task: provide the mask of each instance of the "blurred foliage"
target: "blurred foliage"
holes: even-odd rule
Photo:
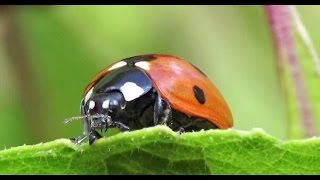
[[[79,135],[82,130],[80,122],[75,122],[67,126],[62,123],[65,118],[79,115],[79,104],[85,86],[97,72],[109,64],[120,59],[140,54],[161,53],[179,56],[195,64],[209,76],[223,94],[231,109],[234,117],[234,129],[249,130],[257,127],[262,128],[268,133],[280,138],[286,138],[286,112],[284,104],[284,99],[278,80],[272,38],[262,6],[48,6],[20,6],[7,13],[0,14],[0,128],[0,148],[48,141],[60,138],[74,137]],[[317,32],[318,24],[313,23],[312,18],[320,16],[320,11],[309,11],[307,7],[302,7],[302,13],[303,19],[310,31],[312,38],[318,36],[314,43],[320,42]],[[18,39],[24,48],[11,46],[9,52],[7,45],[12,39]],[[23,54],[18,58],[14,58],[13,54]]]
[[[298,29],[294,29],[294,35],[295,44],[299,58],[300,58],[301,69],[303,70],[303,76],[305,84],[307,91],[308,99],[310,102],[311,111],[314,119],[313,124],[314,122],[314,128],[316,132],[320,132],[320,110],[319,112],[320,104],[320,95],[319,90],[320,86],[319,79],[319,74],[316,73],[315,65],[309,50],[306,46],[301,37],[301,36],[297,30]],[[320,52],[320,48],[318,45],[320,42],[320,37],[318,31],[318,27],[316,23],[314,23],[315,20],[320,19],[320,15],[318,12],[320,7],[312,6],[300,6],[299,9],[302,16],[301,19],[306,27],[315,47],[316,52]],[[301,122],[295,123],[297,124],[291,123],[294,125],[291,129],[293,134],[288,137],[303,137],[299,126],[301,126]],[[292,111],[295,111],[296,108],[292,108]],[[293,119],[295,118],[291,118],[295,121],[300,121]]]

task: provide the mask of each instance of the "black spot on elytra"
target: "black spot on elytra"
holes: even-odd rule
[[[191,63],[189,61],[189,65],[190,64],[199,72],[204,76],[207,77],[206,74],[197,67]]]
[[[200,104],[204,104],[205,102],[205,96],[203,90],[197,86],[194,86],[193,88],[193,92],[197,100]]]
[[[134,66],[136,62],[145,61],[151,61],[157,58],[153,55],[141,55],[139,56],[135,56],[124,59],[121,61],[125,61],[126,62],[128,66]]]

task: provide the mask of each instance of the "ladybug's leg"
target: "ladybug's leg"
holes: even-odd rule
[[[169,126],[170,127],[172,127],[172,110],[170,105],[167,101],[163,100],[162,99],[163,109],[160,123],[163,124],[165,124]]]
[[[89,145],[90,145],[97,139],[101,138],[102,136],[95,130],[91,130],[91,132],[89,134]]]
[[[83,103],[84,105],[84,99],[82,99],[81,104],[81,108],[80,106],[81,115],[85,118],[82,118],[83,128],[83,134],[80,136],[76,138],[70,139],[73,140],[75,144],[79,145],[86,137],[88,137],[90,131],[89,122],[88,118],[86,117],[85,116],[83,108],[84,108]]]
[[[74,143],[78,145],[89,135],[82,135],[76,138],[71,138],[72,141],[74,141]]]
[[[162,99],[159,93],[157,91],[156,98],[154,108],[154,124],[157,125],[159,121],[161,112],[162,112],[163,107],[162,106]]]
[[[128,131],[131,129],[129,127],[122,123],[118,121],[115,121],[114,124],[115,128],[116,127],[121,131]]]
[[[185,132],[185,129],[182,127],[180,127],[177,132],[179,134],[181,134]]]
[[[84,109],[84,97],[81,102],[80,111],[81,112],[81,116],[85,117],[83,119],[82,117],[83,129],[83,135],[77,138],[78,139],[82,141],[84,139],[89,135],[90,129],[89,119],[86,116],[85,118],[86,114],[83,112],[85,112]]]
[[[166,101],[162,99],[159,93],[157,93],[156,102],[155,101],[154,112],[154,124],[164,124],[169,125],[170,128],[172,125],[172,110],[170,104]]]

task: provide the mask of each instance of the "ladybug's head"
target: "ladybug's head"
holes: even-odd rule
[[[84,119],[86,120],[84,125],[87,132],[91,129],[101,128],[102,129],[106,129],[111,126],[114,125],[113,121],[113,117],[117,116],[118,113],[126,107],[126,103],[125,99],[123,95],[120,91],[111,91],[113,92],[103,93],[98,93],[93,95],[85,101],[85,99],[82,100],[81,105],[81,112],[82,116],[78,117],[73,117],[65,120],[65,123],[68,123],[74,120],[80,119]]]
[[[87,101],[82,103],[81,106],[81,114],[86,116],[88,119],[91,128],[107,128],[106,124],[107,125],[110,126],[112,123],[112,117],[116,116],[117,115],[119,111],[123,110],[126,106],[126,102],[123,95],[120,91],[114,91],[112,92],[95,94],[88,99]]]

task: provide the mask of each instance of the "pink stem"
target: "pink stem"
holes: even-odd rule
[[[300,116],[301,122],[303,129],[305,137],[310,137],[315,135],[314,120],[313,118],[309,100],[308,100],[306,88],[304,84],[302,71],[299,63],[299,59],[295,47],[291,29],[289,7],[285,5],[266,5],[265,8],[271,28],[275,45],[277,55],[277,59],[279,71],[281,71],[286,59],[288,60],[287,62],[288,68],[293,80],[294,87],[294,91],[297,101],[297,106]]]

